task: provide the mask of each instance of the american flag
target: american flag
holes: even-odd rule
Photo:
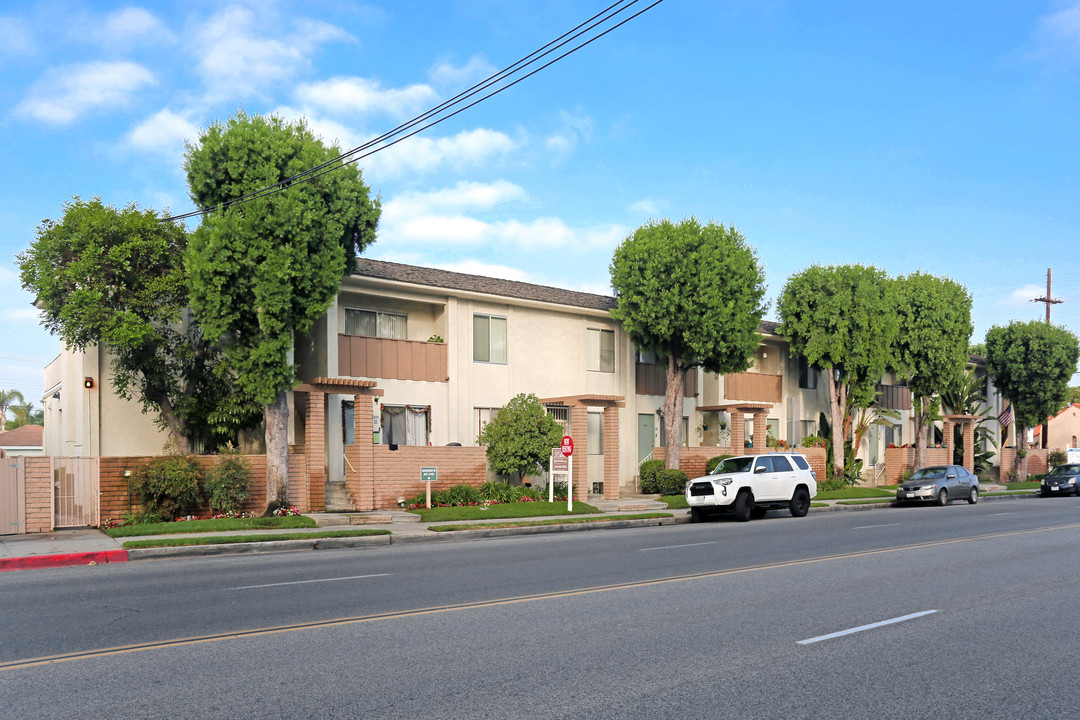
[[[1005,408],[998,417],[999,423],[1003,426],[1008,426],[1012,423],[1013,417],[1012,409],[1011,404]]]

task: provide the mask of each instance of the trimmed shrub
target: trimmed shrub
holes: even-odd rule
[[[657,474],[661,471],[665,469],[664,461],[654,459],[642,463],[639,469],[642,493],[651,494],[659,493],[657,482]]]
[[[730,454],[722,454],[708,459],[706,463],[706,474],[712,474],[716,466],[720,464],[724,460],[734,456]]]
[[[664,469],[657,474],[656,482],[661,495],[681,495],[685,493],[685,489],[688,481],[688,477],[686,473],[678,469]]]
[[[1048,456],[1048,464],[1050,467],[1054,467],[1067,463],[1067,452],[1062,449],[1054,449],[1049,451]]]
[[[135,471],[129,481],[129,486],[132,492],[140,497],[146,512],[159,515],[165,520],[171,520],[179,516],[191,514],[198,510],[203,501],[203,494],[201,486],[202,476],[198,462],[193,456],[177,455],[167,455],[156,458],[146,465]]]
[[[244,502],[249,496],[251,468],[249,463],[237,449],[231,447],[222,451],[217,461],[206,478],[204,485],[212,513],[234,513],[240,511]]]

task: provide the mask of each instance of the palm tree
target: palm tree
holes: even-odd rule
[[[23,405],[12,405],[12,411],[15,417],[15,427],[33,424],[40,425],[44,425],[44,414],[43,410],[35,410],[33,403],[28,402]]]
[[[25,399],[19,390],[12,390],[8,391],[0,389],[0,433],[6,430],[7,413],[9,409],[13,409],[16,404],[25,404]]]

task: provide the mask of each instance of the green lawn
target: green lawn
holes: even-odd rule
[[[527,527],[538,527],[556,525],[608,522],[639,519],[672,518],[672,514],[664,513],[648,513],[644,514],[598,517],[594,518],[553,518],[542,520],[513,522],[454,525],[443,525],[427,528],[435,532],[445,532],[484,529],[493,529]]]
[[[1006,483],[1006,487],[1010,490],[1035,490],[1039,489],[1041,485],[1041,481],[1027,481],[1025,482],[1020,482]]]
[[[283,529],[316,527],[317,523],[311,518],[304,516],[286,516],[288,517],[242,518],[185,521],[124,526],[101,530],[107,535],[114,538],[142,536],[261,529]]]
[[[333,530],[297,533],[284,533],[268,535],[250,536],[209,536],[190,538],[166,537],[143,540],[127,541],[123,543],[123,549],[138,549],[147,548],[245,543],[268,542],[290,540],[306,540],[310,539],[390,535],[391,531],[380,529],[359,529],[357,530]]]
[[[818,492],[814,499],[817,500],[843,500],[882,497],[888,497],[895,498],[895,488],[889,489],[885,488],[852,486],[838,490]]]
[[[670,495],[660,496],[658,500],[667,504],[669,509],[685,509],[689,508],[685,495],[679,494],[681,495]]]
[[[891,494],[890,496],[882,496],[875,499],[846,500],[842,500],[837,503],[839,505],[851,505],[874,504],[886,503],[895,501],[895,494]]]
[[[541,501],[539,502],[522,502],[490,505],[486,509],[482,506],[450,507],[446,508],[418,509],[410,512],[418,514],[423,522],[433,522],[486,519],[515,518],[600,513],[599,508],[574,500],[572,513],[567,511],[567,501],[551,502]]]

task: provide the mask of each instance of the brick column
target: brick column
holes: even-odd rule
[[[952,420],[945,419],[943,422],[943,432],[945,443],[944,443],[947,450],[948,464],[952,464],[952,460],[955,456],[954,424]]]
[[[968,420],[963,423],[963,466],[971,472],[974,472],[974,421]]]
[[[764,410],[756,410],[753,415],[753,444],[755,453],[767,453],[769,450],[767,444],[767,412]]]
[[[359,511],[369,511],[374,509],[374,480],[375,474],[372,432],[372,401],[369,395],[354,395],[354,444],[345,446],[345,455],[348,461],[345,470],[346,487],[354,504]]]
[[[745,430],[744,415],[742,411],[732,409],[729,414],[731,445],[736,456],[744,453],[745,435]]]
[[[574,499],[583,502],[588,502],[588,433],[587,408],[582,406],[570,406],[570,434],[574,441],[573,466],[573,481]]]
[[[26,533],[48,532],[54,530],[54,478],[52,457],[26,457],[20,460],[24,463],[25,514],[25,524],[24,529]]]
[[[308,500],[311,511],[325,511],[325,484],[327,480],[326,435],[326,393],[312,391],[308,392],[305,435],[305,448],[308,482]]]
[[[604,413],[604,499],[618,499],[620,494],[619,455],[619,407],[606,407]]]

